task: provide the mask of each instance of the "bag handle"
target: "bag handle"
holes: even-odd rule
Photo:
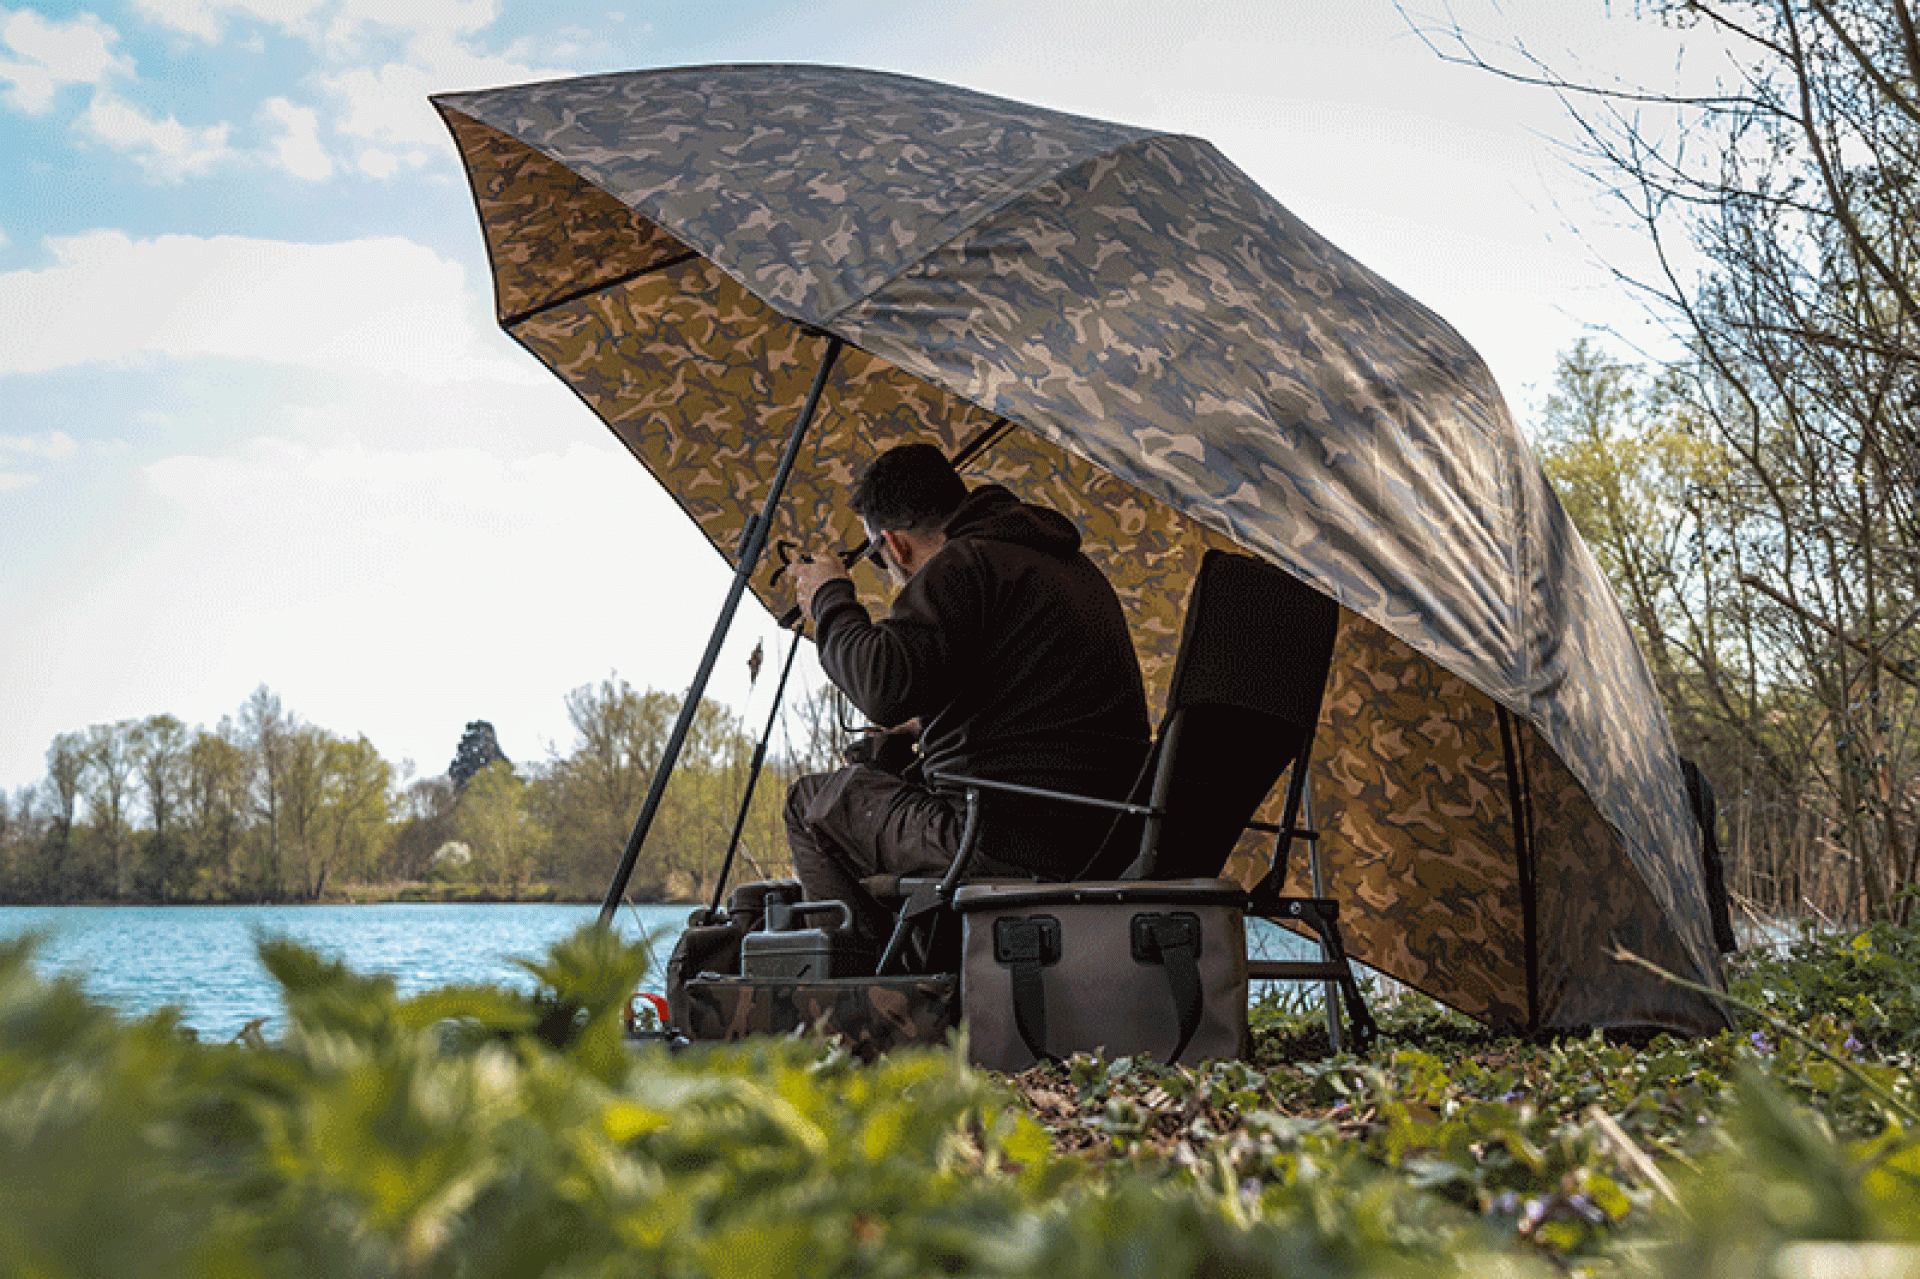
[[[994,921],[994,960],[1009,969],[1015,1026],[1025,1047],[1035,1059],[1058,1064],[1062,1059],[1046,1050],[1047,1022],[1043,968],[1059,963],[1061,947],[1059,921],[1051,916],[1003,917]],[[1166,975],[1179,1035],[1166,1064],[1176,1064],[1192,1041],[1204,1016],[1204,998],[1199,966],[1201,929],[1198,917],[1188,911],[1167,914],[1143,913],[1131,918],[1130,947],[1134,963],[1160,966]]]
[[[993,937],[996,962],[1010,969],[1015,1026],[1024,1045],[1035,1059],[1057,1064],[1062,1060],[1046,1050],[1047,1026],[1043,968],[1058,963],[1061,953],[1059,921],[1053,916],[1038,915],[1027,917],[1004,917],[995,920]]]
[[[1179,1038],[1166,1064],[1176,1064],[1191,1042],[1202,1020],[1204,1003],[1199,964],[1201,929],[1198,917],[1188,911],[1168,914],[1144,914],[1133,917],[1131,929],[1131,950],[1136,963],[1161,965],[1166,974],[1177,1020]]]

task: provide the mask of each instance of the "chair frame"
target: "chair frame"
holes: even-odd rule
[[[1293,839],[1316,843],[1320,833],[1292,822],[1280,825],[1249,821],[1247,828],[1278,836],[1272,869],[1246,896],[1245,912],[1280,923],[1292,922],[1310,928],[1321,946],[1321,960],[1249,960],[1250,979],[1333,982],[1340,991],[1357,1052],[1366,1053],[1380,1034],[1354,974],[1338,928],[1339,903],[1335,899],[1318,896],[1287,896],[1277,891]],[[876,971],[885,976],[919,920],[950,908],[973,856],[977,839],[980,792],[995,791],[1053,800],[1151,820],[1166,816],[1165,808],[1108,800],[1016,784],[947,774],[932,774],[928,781],[962,787],[968,810],[962,844],[945,877],[918,881],[900,911],[893,931]],[[1339,1020],[1330,1016],[1329,1032],[1333,1051],[1341,1051]],[[1289,812],[1297,815],[1300,786],[1290,787]],[[1297,776],[1304,780],[1306,750],[1291,765]],[[1128,882],[1152,882],[1139,876],[1127,875]]]
[[[1306,926],[1318,940],[1322,957],[1317,961],[1248,961],[1250,979],[1323,982],[1330,983],[1328,1010],[1330,1043],[1336,1053],[1342,1049],[1340,1021],[1330,987],[1340,990],[1357,1050],[1364,1053],[1378,1037],[1378,1030],[1354,974],[1338,928],[1338,901],[1319,895],[1318,831],[1300,822],[1314,737],[1314,724],[1306,723],[1297,750],[1282,766],[1289,771],[1289,788],[1280,824],[1249,820],[1244,827],[1276,836],[1268,873],[1245,895],[1245,912],[1278,922]],[[929,774],[928,784],[960,788],[966,804],[961,844],[946,874],[939,879],[901,881],[909,890],[877,969],[883,976],[900,957],[913,930],[920,921],[950,908],[974,855],[979,835],[979,810],[983,791],[1060,802],[1143,820],[1140,852],[1119,878],[1124,881],[1149,881],[1155,877],[1161,823],[1171,814],[1167,802],[1184,715],[1170,710],[1156,739],[1158,762],[1149,803],[1115,801],[1016,783],[941,773]],[[1316,896],[1284,896],[1280,890],[1295,840],[1309,843]]]

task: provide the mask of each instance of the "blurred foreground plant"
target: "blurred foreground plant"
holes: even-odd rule
[[[1766,968],[1795,1024],[1768,1012],[1715,1039],[1621,1044],[1598,1034],[1530,1044],[1413,1010],[1374,1060],[1221,1062],[1194,1069],[1088,1058],[1019,1078],[1030,1106],[952,1051],[900,1052],[870,1067],[819,1041],[770,1040],[672,1053],[623,1041],[619,1015],[644,970],[644,949],[588,928],[525,965],[540,983],[531,995],[480,985],[399,997],[394,984],[277,940],[259,948],[287,1003],[284,1034],[202,1045],[167,1014],[127,1023],[90,1000],[70,981],[35,978],[26,942],[0,946],[0,1273],[9,1276],[693,1276],[928,1275],[1143,1277],[1628,1274],[1707,1279],[1722,1275],[1919,1274],[1920,1156],[1912,1058],[1838,1013],[1820,1012]],[[1872,959],[1850,937],[1809,944],[1793,963],[1886,1009],[1859,973],[1865,964],[1897,993],[1919,963],[1909,937],[1874,935]]]
[[[1102,1172],[1052,1154],[1048,1135],[1007,1090],[948,1051],[898,1053],[871,1067],[819,1042],[773,1040],[673,1054],[623,1043],[618,1016],[644,970],[644,949],[587,928],[528,966],[542,984],[531,996],[490,987],[450,988],[402,999],[390,978],[362,976],[286,941],[262,942],[260,956],[285,993],[287,1028],[279,1040],[201,1045],[166,1015],[126,1024],[67,982],[36,979],[23,943],[0,954],[0,1272],[10,1276],[244,1276],[803,1275],[1182,1275],[1207,1273],[1367,1275],[1438,1263],[1434,1241],[1389,1228],[1400,1192],[1390,1185],[1353,1200],[1326,1178],[1262,1184],[1226,1159],[1198,1178],[1172,1165]]]

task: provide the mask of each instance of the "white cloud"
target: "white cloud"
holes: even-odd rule
[[[137,241],[115,230],[47,240],[56,264],[43,270],[0,273],[0,374],[41,372],[91,364],[123,365],[142,359],[214,358],[404,377],[430,383],[476,378],[525,382],[536,376],[524,361],[510,361],[482,344],[486,302],[468,291],[462,265],[398,237],[312,245],[234,237],[167,236]]]
[[[413,34],[447,36],[472,33],[491,25],[499,15],[498,0],[409,0],[404,4],[396,4],[391,0],[341,0],[328,34],[335,41],[351,41],[363,27],[378,26]]]
[[[133,60],[113,50],[119,39],[118,33],[92,13],[84,13],[66,22],[54,22],[31,10],[0,10],[0,82],[6,85],[5,98],[19,109],[35,115],[47,110],[62,85],[102,85],[112,76],[133,74]]]
[[[73,456],[79,449],[74,439],[63,432],[56,430],[29,435],[0,435],[0,492],[16,490],[39,482],[49,465],[59,463]]]
[[[406,60],[371,68],[356,68],[320,79],[320,85],[338,101],[342,110],[335,124],[340,133],[362,142],[360,167],[376,176],[385,176],[401,165],[419,167],[437,156],[452,154],[445,127],[426,99],[430,93],[502,84],[522,83],[572,74],[571,70],[538,68],[509,57],[477,53],[445,33],[431,33],[415,38],[408,47]]]
[[[265,104],[264,113],[281,125],[283,132],[276,145],[276,153],[279,163],[295,176],[310,181],[319,181],[330,177],[334,170],[333,162],[318,138],[318,113],[311,108],[297,106],[285,98],[275,97]]]
[[[147,18],[170,29],[213,44],[223,38],[232,22],[268,23],[339,56],[351,54],[366,35],[398,36],[402,40],[424,37],[452,37],[472,34],[492,24],[500,14],[498,0],[341,0],[163,0],[134,0],[134,7]]]
[[[178,31],[212,43],[222,37],[227,17],[237,17],[269,22],[290,29],[297,29],[305,18],[322,5],[322,0],[135,0],[135,7],[152,20]]]
[[[17,459],[30,459],[48,461],[58,461],[73,456],[79,448],[72,438],[63,432],[56,430],[28,436],[0,435],[0,466]]]
[[[211,42],[220,38],[223,25],[215,8],[201,0],[135,0],[134,8],[148,18],[175,30]]]
[[[390,152],[375,148],[362,150],[357,158],[357,163],[361,170],[370,176],[383,180],[392,176],[399,168],[402,162],[399,157]]]
[[[171,115],[160,121],[136,106],[108,92],[98,91],[78,122],[82,130],[103,143],[129,153],[153,175],[169,182],[203,174],[220,164],[238,156],[228,144],[230,126],[223,124],[198,128],[182,125]]]

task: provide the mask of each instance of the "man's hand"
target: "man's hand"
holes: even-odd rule
[[[916,762],[917,727],[912,729],[875,730],[867,732],[850,744],[843,752],[843,758],[850,764],[863,764],[897,776],[902,774]]]
[[[797,601],[804,615],[811,617],[811,601],[815,593],[826,581],[838,579],[850,580],[850,576],[837,553],[826,551],[801,554],[795,558],[790,567],[790,575],[795,589]]]

